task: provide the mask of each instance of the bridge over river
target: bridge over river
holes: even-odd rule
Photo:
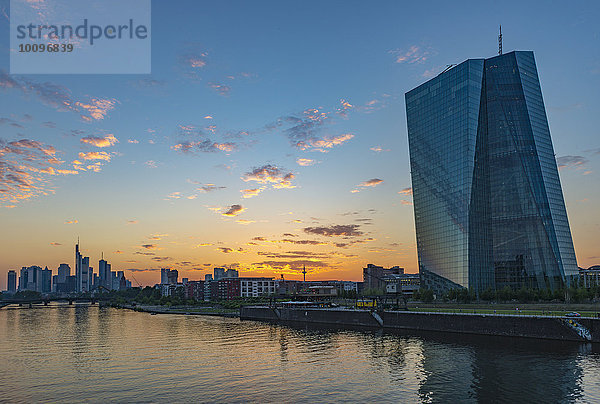
[[[75,303],[88,302],[93,305],[100,301],[105,301],[110,300],[110,298],[101,296],[87,297],[83,297],[41,297],[21,299],[5,299],[0,301],[0,309],[7,306],[12,305],[27,306],[31,307],[34,305],[43,305],[47,306],[51,302],[68,302],[69,306]]]

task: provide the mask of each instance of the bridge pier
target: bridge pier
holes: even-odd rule
[[[69,299],[68,304],[71,305],[73,304],[73,300],[71,299]]]
[[[44,306],[47,306],[49,302],[46,300],[44,302]]]
[[[93,299],[91,299],[91,305],[94,305],[95,304],[95,300]]]
[[[30,308],[32,308],[32,303],[29,303],[28,308],[32,309]]]

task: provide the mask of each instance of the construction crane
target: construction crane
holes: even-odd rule
[[[138,281],[137,280],[133,274],[133,273],[132,271],[131,275],[134,280],[142,290],[143,288],[140,282]]]

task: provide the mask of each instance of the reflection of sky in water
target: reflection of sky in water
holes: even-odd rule
[[[202,401],[316,401],[491,402],[562,402],[578,399],[589,402],[600,398],[600,384],[597,377],[599,360],[598,349],[590,345],[564,344],[546,341],[501,339],[488,337],[392,334],[378,332],[286,327],[256,322],[197,316],[151,315],[122,310],[63,306],[34,309],[5,308],[0,311],[0,338],[3,342],[0,353],[4,359],[0,365],[0,383],[6,400],[28,402],[49,399],[57,401],[107,400],[120,401],[182,401],[192,399]]]

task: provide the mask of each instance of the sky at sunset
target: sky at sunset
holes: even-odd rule
[[[447,65],[497,54],[498,24],[502,24],[505,51],[534,50],[579,266],[599,264],[600,211],[600,3],[595,1],[553,2],[512,2],[288,1],[152,1],[152,73],[148,75],[9,75],[9,1],[0,2],[0,287],[6,289],[6,271],[32,265],[47,266],[54,271],[65,261],[74,271],[74,246],[79,236],[83,254],[89,257],[96,273],[101,252],[113,267],[147,286],[159,282],[161,266],[178,269],[180,278],[201,279],[216,266],[239,269],[241,276],[268,276],[301,279],[302,266],[306,266],[308,279],[362,280],[362,268],[368,263],[386,266],[399,265],[414,273],[417,267],[404,93],[441,72]],[[44,12],[52,3],[40,0],[32,2]]]

